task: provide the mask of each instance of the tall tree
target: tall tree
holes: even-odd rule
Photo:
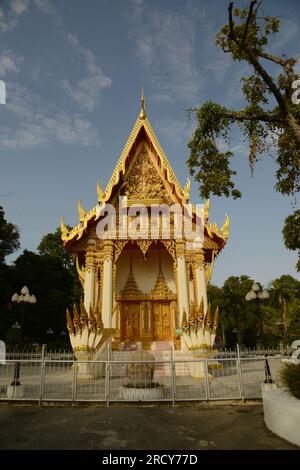
[[[39,255],[29,251],[25,250],[16,260],[13,266],[10,267],[10,284],[8,293],[10,299],[14,292],[19,292],[24,284],[28,286],[30,290],[37,298],[37,303],[33,305],[31,304],[22,305],[18,304],[11,305],[11,309],[2,312],[0,324],[0,336],[7,332],[10,326],[16,321],[20,322],[21,314],[21,308],[25,307],[24,318],[24,328],[23,335],[24,341],[29,341],[49,342],[49,336],[46,331],[50,328],[54,331],[52,338],[59,342],[61,332],[65,330],[65,309],[74,303],[73,278],[69,271],[64,267],[59,259],[49,255]]]
[[[219,146],[220,140],[229,143],[229,135],[234,124],[238,125],[249,142],[249,163],[252,172],[257,159],[275,150],[277,166],[275,189],[284,195],[295,195],[300,189],[300,106],[292,102],[295,81],[299,78],[294,69],[296,59],[283,55],[277,56],[269,52],[268,46],[279,29],[280,19],[263,15],[260,11],[262,1],[252,1],[247,9],[233,8],[233,2],[229,2],[228,15],[228,23],[222,27],[216,38],[216,43],[225,53],[229,53],[234,62],[247,62],[252,71],[249,75],[241,77],[242,89],[245,100],[245,106],[237,110],[227,108],[219,104],[208,101],[198,108],[189,110],[195,112],[199,124],[189,143],[190,153],[188,164],[191,173],[200,184],[200,195],[206,199],[211,194],[236,198],[242,197],[232,178],[237,172],[230,166],[233,153],[229,148],[226,152]],[[284,231],[285,242],[292,249],[299,249],[299,240],[295,244]],[[274,72],[277,66],[278,72]]]
[[[19,233],[18,229],[14,224],[7,222],[5,218],[5,214],[2,206],[0,206],[0,266],[4,264],[5,260],[5,257],[17,250],[20,246],[19,241]]]
[[[79,280],[74,260],[70,254],[66,251],[63,245],[61,238],[61,231],[59,227],[53,233],[49,233],[44,236],[38,246],[38,250],[41,255],[48,255],[53,257],[59,260],[62,264],[69,272],[73,279],[73,284],[74,298],[77,302],[83,294],[82,287]],[[68,229],[72,229],[69,226]]]
[[[49,233],[43,236],[41,241],[38,246],[38,251],[40,255],[49,255],[54,257],[60,260],[64,267],[68,269],[73,269],[74,265],[73,259],[70,255],[64,248],[63,243],[61,237],[61,231],[59,227],[53,233]],[[69,226],[68,229],[72,229]]]
[[[292,250],[298,250],[298,257],[297,270],[300,271],[300,210],[296,210],[293,214],[289,215],[285,220],[283,231],[284,242],[287,249]]]

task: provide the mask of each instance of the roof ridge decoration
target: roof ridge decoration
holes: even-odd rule
[[[125,174],[125,165],[129,152],[143,126],[150,139],[156,151],[160,158],[162,165],[162,171],[166,169],[166,174],[168,182],[174,185],[177,195],[182,199],[186,201],[189,197],[190,187],[190,182],[188,178],[185,188],[182,188],[169,161],[158,140],[146,114],[145,107],[144,93],[142,90],[141,108],[140,112],[132,129],[110,179],[106,187],[102,202],[107,202],[111,195],[114,186],[117,185],[120,179],[121,173]]]

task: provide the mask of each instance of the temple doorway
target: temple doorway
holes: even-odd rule
[[[117,289],[116,299],[119,315],[119,334],[120,342],[142,342],[145,348],[150,347],[152,342],[173,341],[175,327],[174,315],[176,303],[176,290],[174,278],[173,260],[165,248],[157,247],[149,250],[147,259],[136,245],[130,244],[122,251],[117,269],[116,285]]]

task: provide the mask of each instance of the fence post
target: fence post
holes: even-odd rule
[[[73,368],[72,385],[72,403],[74,403],[76,399],[77,393],[77,365],[75,359],[73,362]]]
[[[106,402],[106,406],[108,407],[110,403],[110,371],[111,367],[110,362],[110,343],[107,348],[107,357],[105,375],[105,390]]]
[[[172,346],[170,350],[171,358],[171,378],[172,396],[172,406],[175,406],[176,388],[176,366],[174,360],[173,349]]]
[[[237,357],[236,361],[238,380],[240,396],[242,402],[244,405],[244,390],[242,377],[242,373],[240,355],[240,348],[238,342],[236,347],[237,353]]]
[[[209,360],[205,359],[205,378],[206,396],[206,400],[209,401],[210,399],[210,395],[209,380],[208,365],[208,361]]]
[[[41,405],[43,397],[44,389],[45,371],[45,361],[46,349],[46,345],[43,344],[42,346],[41,363],[41,369],[40,386],[39,401],[39,405]]]

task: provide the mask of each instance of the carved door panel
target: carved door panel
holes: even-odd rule
[[[154,302],[153,306],[153,310],[154,338],[152,338],[156,341],[167,341],[172,339],[172,331],[171,316],[170,307],[169,303],[159,303]]]
[[[139,303],[127,303],[122,305],[121,320],[121,341],[139,341],[141,336],[140,329],[140,307]]]

